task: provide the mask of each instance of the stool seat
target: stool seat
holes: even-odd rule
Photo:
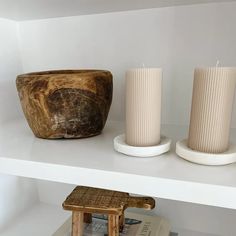
[[[148,210],[154,208],[155,202],[153,198],[147,197],[133,197],[126,193],[120,192],[89,187],[77,186],[67,198],[63,203],[63,207],[65,210],[76,211],[80,211],[88,213],[109,214],[121,215],[126,208],[130,207],[143,208]]]
[[[82,236],[83,228],[82,224],[85,215],[87,219],[92,217],[88,217],[93,213],[100,214],[108,214],[108,225],[109,236],[119,235],[119,229],[121,230],[123,228],[124,220],[124,210],[130,207],[141,208],[149,210],[153,209],[155,206],[155,200],[150,197],[137,197],[131,196],[127,193],[96,188],[77,186],[72,192],[66,199],[63,204],[63,208],[73,212],[73,229],[72,236]]]

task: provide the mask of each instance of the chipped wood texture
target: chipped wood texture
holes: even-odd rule
[[[75,71],[69,70],[63,71],[53,71],[33,73],[18,76],[16,82],[19,95],[24,113],[29,125],[36,136],[42,138],[81,138],[93,136],[99,134],[104,127],[109,111],[112,99],[112,75],[109,71],[89,70],[79,70]]]
[[[121,216],[124,212],[124,210],[130,207],[143,208],[149,210],[155,208],[155,200],[150,197],[135,197],[131,196],[127,193],[120,192],[108,190],[87,187],[77,186],[67,198],[63,203],[63,207],[65,210],[78,211],[89,213],[108,214],[116,215]]]

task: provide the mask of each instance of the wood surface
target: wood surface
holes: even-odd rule
[[[125,222],[125,216],[123,211],[122,215],[119,216],[119,232],[122,232],[124,228]]]
[[[81,138],[93,136],[101,133],[106,121],[109,111],[112,99],[112,75],[109,71],[93,70],[63,70],[61,71],[54,71],[31,73],[18,76],[16,82],[17,87],[23,111],[30,127],[36,136],[42,138]]]
[[[123,214],[124,210],[130,207],[147,209],[148,210],[155,208],[155,200],[150,197],[137,197],[131,196],[127,193],[120,192],[108,190],[87,187],[77,186],[67,198],[63,203],[63,207],[65,210],[78,211],[89,213],[108,214],[119,215],[119,216]]]
[[[84,213],[82,212],[73,212],[72,215],[72,236],[82,236],[83,234],[83,227],[84,219],[83,221]]]
[[[108,235],[111,236],[119,236],[119,216],[115,215],[108,215]]]

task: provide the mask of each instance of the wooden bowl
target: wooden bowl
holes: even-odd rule
[[[59,71],[53,71],[39,72],[20,75],[16,78],[16,83],[23,111],[30,127],[37,137],[49,139],[66,138],[83,138],[93,136],[100,134],[105,125],[111,104],[113,87],[112,82],[112,75],[109,71],[97,70],[61,70]]]

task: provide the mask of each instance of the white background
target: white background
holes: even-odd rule
[[[224,4],[212,4],[154,9],[83,16],[20,22],[0,20],[0,125],[7,119],[18,118],[22,117],[15,87],[15,76],[20,73],[40,70],[70,68],[95,68],[111,70],[114,76],[114,93],[113,102],[110,114],[110,119],[117,120],[124,120],[124,74],[127,69],[133,67],[140,67],[143,63],[148,67],[162,67],[164,71],[163,86],[162,123],[169,124],[188,124],[191,102],[191,97],[194,68],[198,66],[214,66],[218,58],[222,66],[236,66],[236,3],[226,3]],[[4,226],[13,216],[19,214],[25,207],[29,207],[39,197],[42,201],[60,204],[64,197],[71,190],[72,186],[65,186],[39,181],[26,180],[15,177],[0,176],[0,228]],[[224,235],[236,235],[236,229],[234,222],[236,211],[161,200],[156,211],[171,219],[172,225],[176,227],[184,227]],[[232,127],[236,127],[236,113],[234,112]]]
[[[17,36],[17,27],[16,23],[11,21],[0,19],[0,92],[1,96],[0,101],[0,128],[6,120],[13,119],[16,117],[19,117],[20,110],[18,105],[18,100],[15,87],[15,82],[14,82],[16,74],[22,73],[22,69],[18,47]],[[20,178],[12,176],[6,176],[0,174],[0,236],[1,234],[1,229],[7,224],[12,221],[15,215],[19,214],[36,201],[38,197],[36,193],[36,186],[30,180],[26,181]]]

